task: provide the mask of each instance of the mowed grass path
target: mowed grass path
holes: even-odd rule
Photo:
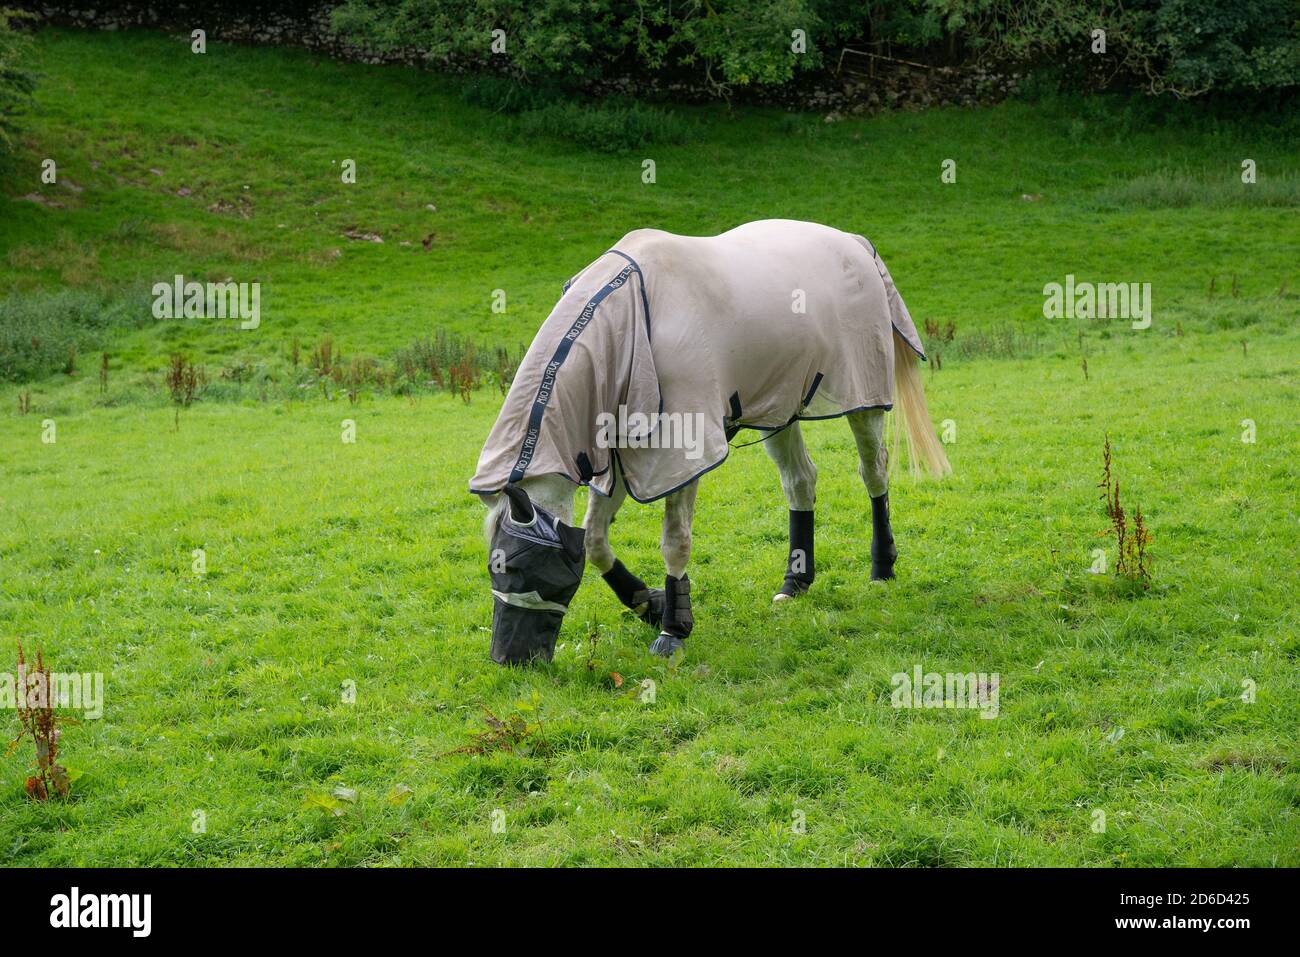
[[[34,805],[21,795],[28,747],[0,760],[0,860],[7,864],[1300,864],[1296,571],[1297,334],[1294,295],[1274,295],[1294,269],[1294,208],[1098,209],[1093,193],[1160,163],[1232,174],[1247,147],[1265,170],[1284,161],[1266,144],[1171,132],[1081,135],[1073,118],[1020,105],[833,124],[756,112],[699,111],[700,141],[659,150],[657,186],[640,186],[640,157],[596,157],[556,143],[520,143],[429,76],[314,61],[302,53],[211,46],[206,60],[157,35],[42,34],[47,80],[28,158],[57,154],[83,193],[48,187],[63,209],[1,199],[0,275],[7,288],[124,288],[180,273],[265,279],[263,327],[252,338],[202,322],[163,323],[121,341],[106,408],[92,376],[33,384],[34,414],[16,415],[14,386],[0,391],[0,623],[7,634],[44,647],[59,669],[106,673],[105,717],[67,728],[63,756],[81,775],[70,802]],[[463,489],[499,400],[485,389],[467,406],[446,396],[198,404],[180,417],[140,386],[171,348],[282,357],[290,336],[332,332],[349,350],[381,353],[439,325],[489,340],[527,341],[566,278],[629,227],[654,224],[697,234],[772,214],[827,220],[876,238],[917,317],[953,318],[960,328],[1041,327],[1041,284],[1065,277],[1152,281],[1159,299],[1152,329],[1085,323],[1086,380],[1071,326],[1038,358],[949,362],[927,380],[933,418],[956,423],[952,478],[893,487],[899,581],[868,583],[869,508],[844,422],[806,427],[819,474],[818,580],[810,596],[779,611],[769,604],[785,564],[785,502],[762,449],[741,449],[701,486],[693,563],[698,625],[684,660],[666,665],[645,653],[650,636],[590,574],[565,624],[555,663],[527,671],[498,669],[486,658],[491,607],[478,505]],[[1109,433],[1128,508],[1140,504],[1153,530],[1154,587],[1137,596],[1087,571],[1105,523],[1096,487],[1103,433]],[[927,671],[1000,673],[1000,714],[890,708],[891,675],[920,665]],[[660,576],[658,508],[628,508],[612,530],[620,557],[649,580]],[[458,753],[485,727],[482,708],[542,724],[526,752]],[[1205,301],[1208,276],[1237,272],[1242,298]],[[342,188],[330,159],[358,157],[359,184]],[[349,225],[384,230],[383,246],[338,238]],[[248,192],[252,219],[206,211]],[[939,185],[939,160],[957,156],[960,188]],[[506,315],[487,309],[495,287],[511,297]],[[57,442],[41,442],[43,418],[55,418]],[[341,442],[342,419],[356,421],[356,443]],[[1241,442],[1242,419],[1256,422],[1257,442]]]

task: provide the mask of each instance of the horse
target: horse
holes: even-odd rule
[[[772,601],[784,603],[806,593],[814,582],[814,508],[817,471],[803,441],[801,421],[845,417],[856,441],[859,473],[872,504],[871,579],[894,579],[897,551],[890,521],[889,476],[903,432],[912,474],[940,476],[952,471],[929,418],[918,364],[926,358],[915,326],[876,248],[862,236],[815,223],[764,219],[709,237],[682,236],[655,229],[636,229],[572,278],[525,353],[468,486],[489,507],[484,526],[494,600],[490,657],[503,666],[551,660],[562,619],[590,562],[622,602],[656,634],[648,650],[666,658],[682,650],[694,627],[689,576],[693,515],[699,479],[724,462],[737,432],[754,429],[775,465],[789,510],[789,548],[785,576]],[[663,500],[664,588],[650,587],[616,558],[608,537],[611,522],[628,497],[643,504]],[[579,484],[591,488],[583,527],[573,526],[573,502]],[[894,430],[892,457],[885,441],[885,413],[896,407],[903,427]]]

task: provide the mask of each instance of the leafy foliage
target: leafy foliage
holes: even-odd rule
[[[924,52],[947,63],[973,56],[1032,63],[1054,63],[1073,74],[1071,85],[1122,80],[1186,97],[1213,91],[1294,89],[1300,76],[1300,25],[1291,0],[1255,0],[1227,5],[1208,0],[1101,0],[895,0],[883,3],[852,0],[702,0],[677,4],[656,0],[630,5],[611,0],[541,0],[522,6],[491,0],[348,0],[333,14],[336,30],[382,48],[416,48],[436,58],[500,67],[533,79],[595,80],[620,73],[665,74],[686,70],[701,76],[714,91],[789,83],[798,73],[827,65],[844,45],[854,43]],[[1109,56],[1089,60],[1094,29],[1106,30]],[[806,49],[796,50],[795,31],[804,31]]]
[[[111,329],[141,326],[150,316],[147,303],[142,297],[111,298],[80,290],[65,289],[50,293],[12,293],[0,301],[0,381],[28,381],[57,371],[74,372],[76,354],[99,344]]]
[[[1133,49],[1156,90],[1167,89],[1198,93],[1214,89],[1237,90],[1295,87],[1300,81],[1300,21],[1295,4],[1286,0],[1257,0],[1228,4],[1194,0],[1149,0],[1145,7],[1128,14],[1124,24],[1131,34]]]
[[[497,751],[504,751],[533,756],[544,756],[550,754],[550,747],[543,735],[543,724],[538,711],[541,700],[540,694],[534,691],[530,698],[517,701],[513,711],[503,716],[498,716],[484,705],[480,705],[486,729],[471,733],[471,742],[449,752],[441,757],[460,754],[481,755]]]

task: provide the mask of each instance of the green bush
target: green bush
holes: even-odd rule
[[[135,327],[152,319],[146,297],[106,299],[86,291],[62,290],[54,293],[12,294],[0,300],[0,381],[26,381],[61,371],[70,372],[78,368],[79,355],[103,345],[109,329]]]
[[[536,0],[524,5],[495,0],[345,0],[332,16],[335,30],[383,49],[419,49],[435,57],[512,70],[519,77],[577,83],[623,74],[666,76],[686,72],[720,94],[737,87],[785,85],[802,72],[833,64],[842,46],[870,44],[878,51],[919,56],[947,64],[981,56],[994,62],[1046,65],[1066,75],[1063,88],[1115,83],[1188,97],[1204,93],[1294,90],[1300,83],[1300,23],[1294,0],[1123,0],[802,0],[642,0],[634,5],[617,0]],[[1105,58],[1090,51],[1095,29],[1106,30]],[[492,49],[496,30],[504,31],[505,51]],[[795,31],[803,31],[807,49],[795,51]]]
[[[1245,91],[1294,87],[1300,82],[1300,12],[1294,0],[1247,0],[1230,4],[1205,0],[1148,0],[1147,7],[1128,14],[1125,25],[1133,35],[1133,45],[1144,67],[1153,75],[1153,86],[1196,93],[1214,90]]]
[[[31,45],[29,37],[15,29],[14,24],[17,18],[29,16],[6,8],[0,8],[0,153],[13,151],[18,130],[18,118],[30,108],[35,87],[35,75],[27,66],[31,53]]]
[[[728,86],[781,83],[790,79],[796,71],[820,65],[820,55],[812,42],[819,29],[814,0],[713,0],[707,3],[674,4],[666,0],[630,4],[614,0],[536,0],[524,5],[491,0],[346,0],[333,13],[333,27],[342,34],[383,49],[413,48],[439,58],[510,67],[519,77],[559,79],[571,86],[622,73],[656,73],[681,68],[701,72],[719,91]],[[792,51],[792,30],[805,29],[809,44],[807,54]],[[504,31],[505,52],[493,50],[495,30]]]

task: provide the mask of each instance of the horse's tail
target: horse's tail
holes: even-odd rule
[[[919,370],[919,359],[909,344],[894,331],[895,408],[901,420],[901,428],[895,428],[891,466],[897,461],[899,432],[904,433],[908,454],[909,470],[913,476],[921,476],[921,465],[934,477],[950,474],[952,470],[942,446],[938,440],[931,422],[925,398],[923,383]]]

